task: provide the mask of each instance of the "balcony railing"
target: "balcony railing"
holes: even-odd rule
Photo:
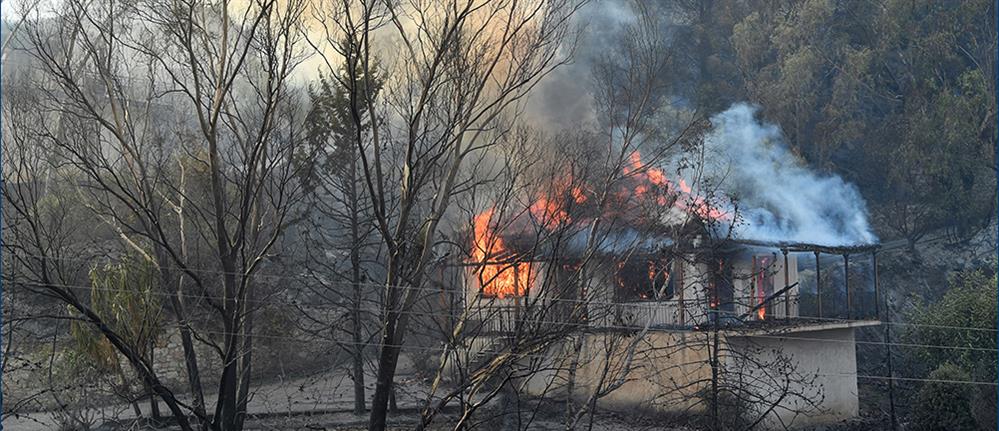
[[[584,316],[573,314],[573,308],[564,305],[558,306],[542,306],[535,303],[530,308],[526,308],[521,304],[493,304],[480,304],[471,311],[465,324],[464,334],[468,336],[507,334],[519,332],[543,331],[547,332],[574,327],[586,326]]]
[[[757,321],[778,321],[792,319],[844,320],[877,320],[879,315],[877,260],[874,253],[839,255],[808,251],[798,253],[793,286],[785,286],[781,283],[766,290],[774,292],[764,297],[744,295],[758,290],[752,285],[733,288],[737,292],[721,292],[724,299],[706,300],[704,292],[688,293],[688,301],[674,300],[585,304],[585,316],[580,316],[578,304],[567,302],[545,312],[527,311],[511,302],[482,304],[466,325],[468,334],[479,333],[509,333],[534,327],[551,328],[560,324],[581,325],[587,324],[594,328],[689,328],[714,322],[734,324]]]
[[[852,307],[847,307],[845,295],[827,294],[823,301],[825,314],[820,316],[817,307],[818,301],[814,294],[806,292],[801,294],[779,295],[761,303],[759,297],[737,297],[712,308],[709,303],[692,301],[682,302],[674,300],[607,304],[590,304],[587,318],[573,317],[566,313],[540,312],[536,309],[529,312],[517,305],[484,305],[475,309],[465,325],[465,335],[507,334],[541,329],[552,330],[561,325],[586,326],[585,320],[591,328],[618,329],[677,329],[690,328],[716,322],[729,326],[758,321],[782,321],[790,319],[847,320],[868,320],[877,318],[873,292],[855,292],[851,295]]]
[[[628,327],[675,327],[685,325],[686,316],[690,316],[692,309],[682,313],[679,301],[659,301],[657,302],[634,302],[614,304],[614,324]]]

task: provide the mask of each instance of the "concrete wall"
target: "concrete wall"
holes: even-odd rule
[[[821,400],[820,409],[803,416],[793,413],[808,408],[800,397],[788,397],[774,413],[785,423],[797,428],[839,421],[856,416],[859,410],[856,371],[856,353],[853,327],[852,328],[821,329],[777,335],[728,336],[729,343],[732,348],[753,357],[757,363],[773,363],[777,353],[789,357],[799,378],[787,392],[803,394],[807,399]],[[773,428],[782,428],[776,417],[771,417],[768,424]],[[779,394],[773,391],[769,396],[760,393],[764,398],[772,400]]]
[[[614,410],[631,411],[638,409],[649,411],[671,411],[701,408],[695,394],[709,383],[711,374],[706,349],[691,347],[696,345],[704,346],[706,334],[689,332],[657,332],[648,333],[640,339],[611,334],[592,334],[585,336],[580,350],[573,397],[584,402],[599,384],[602,389],[617,387],[613,391],[600,398],[598,403],[601,407]],[[575,349],[572,340],[550,351],[549,370],[530,377],[524,384],[524,388],[530,395],[564,397],[567,393],[568,371]]]
[[[782,422],[793,428],[837,422],[858,415],[855,351],[853,328],[822,329],[818,327],[779,335],[733,333],[721,334],[720,343],[723,358],[724,368],[748,381],[758,378],[757,383],[744,387],[758,398],[757,406],[777,405],[757,429],[783,429]],[[666,413],[702,413],[708,404],[699,395],[706,395],[711,383],[708,345],[710,332],[655,331],[646,334],[639,339],[613,334],[589,334],[582,342],[573,398],[585,402],[597,386],[616,388],[598,400],[600,408],[629,412],[637,410]],[[565,397],[567,393],[568,368],[575,349],[570,340],[548,352],[548,370],[537,374],[522,383],[522,389],[532,396]],[[785,379],[786,371],[778,369],[759,369],[782,362],[792,365],[795,376]],[[808,406],[806,400],[819,403],[819,409]],[[791,384],[786,394],[780,389],[785,383]],[[809,414],[795,414],[803,410],[810,410]]]

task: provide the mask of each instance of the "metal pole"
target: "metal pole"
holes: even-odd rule
[[[754,255],[752,259],[752,264],[751,279],[749,296],[748,300],[749,308],[751,309],[756,306],[757,286],[757,273],[756,275],[757,267],[757,257]]]
[[[852,319],[853,316],[852,311],[852,292],[850,287],[849,278],[849,254],[844,254],[844,281],[846,289],[847,301],[847,319]]]
[[[791,316],[790,313],[790,289],[787,288],[790,286],[789,279],[789,267],[788,250],[783,248],[782,252],[784,261],[783,265],[784,275],[784,287],[786,290],[784,294],[785,306],[785,320],[789,320]]]
[[[685,315],[684,292],[685,287],[684,282],[683,263],[682,259],[678,259],[675,263],[676,267],[675,271],[677,274],[677,282],[674,288],[678,289],[679,299],[678,303],[679,309],[679,323],[681,327],[685,325]]]
[[[820,261],[819,259],[820,255],[820,251],[814,251],[816,268],[816,287],[817,309],[818,318],[822,318],[822,299],[821,282]]]
[[[874,273],[874,291],[875,313],[875,317],[880,318],[880,309],[879,286],[879,273],[877,255],[877,251],[872,251],[872,262]]]
[[[890,321],[889,322],[890,305],[886,302],[886,313],[884,325],[885,327],[885,345],[887,353],[888,390],[890,411],[891,429],[893,431],[897,430],[897,420],[895,408],[894,391],[894,382],[892,356],[891,346]]]

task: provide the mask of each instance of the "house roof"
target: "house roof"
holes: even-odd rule
[[[877,251],[881,247],[880,243],[857,244],[837,245],[827,245],[797,242],[774,241],[761,241],[741,239],[733,239],[729,242],[750,246],[777,248],[791,252],[816,252],[832,254],[840,254],[842,255]]]

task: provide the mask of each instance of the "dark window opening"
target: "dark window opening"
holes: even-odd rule
[[[617,287],[615,296],[617,302],[627,302],[654,301],[671,299],[674,295],[676,282],[673,273],[673,261],[665,259],[643,259],[633,258],[617,264],[614,276]]]
[[[772,304],[765,301],[774,293],[774,276],[778,267],[776,254],[769,255],[761,255],[753,257],[753,274],[751,297],[749,303],[750,307],[758,307],[756,313],[758,319],[765,319],[771,312]]]
[[[720,258],[715,262],[715,266],[712,272],[712,296],[710,304],[710,308],[730,313],[734,312],[736,299],[734,295],[733,272],[731,260],[727,258]]]

